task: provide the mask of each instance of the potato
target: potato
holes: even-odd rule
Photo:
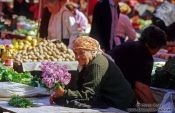
[[[57,59],[57,61],[64,61],[61,59]]]
[[[65,61],[69,61],[68,57],[67,59],[66,57]]]
[[[30,56],[29,54],[28,59],[32,59],[33,58],[31,54]]]
[[[61,47],[61,44],[58,44],[57,42],[56,47],[58,49],[62,48]]]

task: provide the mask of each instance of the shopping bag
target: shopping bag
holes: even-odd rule
[[[158,108],[158,113],[175,113],[174,103],[173,102],[172,94],[173,93],[169,92],[165,94],[163,100],[160,105],[159,110]]]
[[[159,18],[165,22],[166,26],[168,26],[174,22],[175,22],[175,5],[172,4],[167,1],[166,1],[156,9],[156,11],[155,16]]]

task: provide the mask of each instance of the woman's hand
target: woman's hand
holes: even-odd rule
[[[50,95],[50,104],[54,104],[55,100],[62,96],[63,96],[64,92],[64,89],[61,87],[60,87],[55,91],[53,91]]]

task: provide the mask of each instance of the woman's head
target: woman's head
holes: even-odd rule
[[[102,52],[99,44],[98,41],[90,37],[86,36],[81,36],[74,40],[73,45],[73,50],[75,54],[76,58],[81,66],[83,66],[88,65],[91,60],[95,57],[96,57],[97,54],[101,54]]]

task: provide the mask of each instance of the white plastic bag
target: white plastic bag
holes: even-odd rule
[[[23,84],[11,82],[0,82],[0,97],[7,97],[5,98],[10,97],[14,95],[17,95],[26,97],[30,97],[38,95],[48,95],[48,91],[44,88],[38,87],[34,87]]]
[[[175,22],[175,5],[172,4],[167,1],[166,0],[163,4],[158,7],[156,11],[155,16],[159,18],[165,22],[166,26],[168,26],[174,22]]]
[[[169,92],[165,94],[162,102],[158,110],[158,113],[175,113],[175,110],[172,96],[172,92]]]

